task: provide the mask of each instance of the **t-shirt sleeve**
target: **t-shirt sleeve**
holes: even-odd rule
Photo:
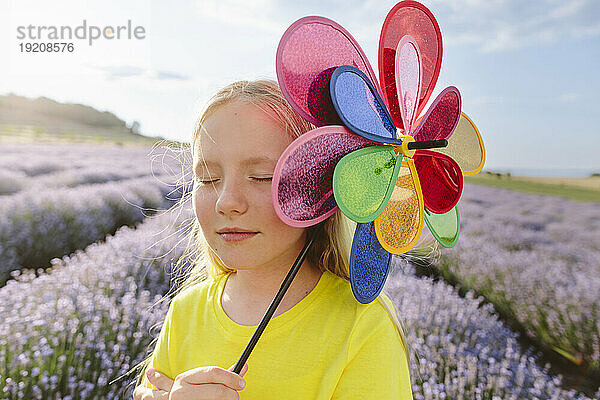
[[[173,310],[175,303],[174,299],[170,304],[155,346],[149,367],[144,372],[142,379],[142,386],[156,390],[159,389],[150,383],[145,374],[146,371],[151,367],[173,379],[170,368],[169,359],[170,348],[173,346],[174,340],[172,337]]]
[[[370,398],[388,400],[413,400],[412,394],[408,361],[404,346],[397,330],[389,315],[381,304],[373,304],[372,308],[363,313],[352,332],[349,340],[348,355],[348,360],[331,399],[340,400],[349,400]]]

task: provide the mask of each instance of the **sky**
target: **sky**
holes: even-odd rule
[[[11,93],[32,98],[43,96],[62,102],[86,104],[102,111],[110,111],[129,123],[140,121],[142,134],[190,142],[195,121],[210,98],[218,89],[236,80],[268,78],[275,79],[275,55],[280,38],[289,25],[303,16],[318,15],[332,19],[348,30],[361,46],[376,72],[379,34],[385,17],[397,1],[255,0],[115,1],[65,1],[0,0],[0,95]],[[482,135],[486,149],[485,169],[497,171],[525,171],[559,175],[570,175],[600,172],[600,115],[597,94],[600,89],[600,1],[594,0],[422,0],[440,24],[444,45],[441,71],[431,99],[451,84],[461,91],[462,110],[474,121]],[[20,51],[20,44],[37,42],[18,38],[18,26],[80,26],[85,22],[99,27],[124,25],[143,26],[143,39],[94,40],[63,40],[74,43],[74,51],[61,53],[29,53]]]

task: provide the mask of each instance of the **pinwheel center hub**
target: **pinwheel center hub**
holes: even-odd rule
[[[394,150],[396,154],[401,153],[405,157],[411,157],[414,155],[415,151],[414,149],[410,149],[408,148],[408,144],[412,142],[415,142],[415,140],[412,136],[408,135],[402,135],[399,137],[402,141],[402,144],[394,146]]]
[[[412,136],[408,135],[403,135],[398,138],[402,140],[402,143],[399,145],[394,145],[394,150],[396,154],[402,153],[401,154],[406,157],[413,157],[417,149],[423,149],[442,148],[448,146],[448,139],[439,139],[416,141]]]

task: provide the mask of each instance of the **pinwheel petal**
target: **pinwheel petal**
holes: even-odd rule
[[[345,29],[335,22],[327,18],[315,16],[310,16],[299,19],[288,28],[281,38],[276,55],[276,71],[279,84],[284,95],[290,104],[307,120],[317,126],[341,123],[332,105],[329,92],[329,85],[330,77],[337,66],[344,65],[354,65],[368,75],[378,88],[376,77],[363,51],[351,35]]]
[[[338,162],[335,168],[333,178],[333,188],[335,200],[338,206],[346,216],[356,222],[363,223],[372,221],[380,215],[392,194],[393,186],[400,168],[402,157],[402,153],[396,154],[392,146],[372,146],[357,150],[346,155]]]
[[[400,40],[396,54],[395,69],[396,86],[398,90],[399,105],[405,134],[410,134],[416,114],[417,104],[420,97],[420,85],[422,70],[418,45],[410,35],[406,35]]]
[[[448,146],[444,148],[439,148],[435,151],[448,155],[457,162],[462,172],[463,176],[469,176],[474,175],[481,171],[485,160],[485,150],[481,136],[477,128],[470,118],[465,114],[461,112],[461,116],[457,125],[448,141]]]
[[[293,141],[284,151],[280,157],[275,168],[272,183],[272,199],[275,211],[283,222],[296,227],[306,227],[314,225],[327,218],[334,213],[337,208],[333,194],[332,179],[335,166],[343,156],[358,149],[377,144],[352,133],[345,126],[337,125],[332,125],[315,129],[304,134]]]
[[[460,220],[457,205],[447,212],[442,214],[433,213],[425,208],[425,221],[429,229],[438,242],[443,246],[447,248],[453,247],[457,242],[460,230]]]
[[[376,234],[382,247],[392,254],[402,254],[411,249],[416,243],[422,231],[424,218],[424,206],[421,188],[414,161],[406,158],[402,162],[398,177],[390,200],[381,214],[374,222]]]
[[[440,139],[448,139],[453,132],[460,118],[461,102],[460,94],[457,88],[450,86],[443,90],[434,101],[431,106],[423,117],[412,135],[416,141]]]
[[[383,143],[392,143],[399,144],[403,141],[396,138],[396,130],[385,105],[379,94],[367,76],[357,68],[348,65],[338,67],[331,76],[330,88],[333,105],[343,123],[351,130],[357,134],[371,140]]]
[[[396,126],[405,130],[400,112],[396,86],[395,69],[396,52],[401,38],[406,35],[412,36],[415,40],[421,53],[422,67],[422,77],[420,97],[418,103],[416,115],[419,115],[424,108],[434,89],[440,70],[442,58],[442,36],[436,20],[431,12],[423,5],[414,1],[402,1],[395,5],[386,16],[380,36],[378,56],[379,76],[383,93]]]
[[[463,187],[463,176],[457,163],[448,156],[434,151],[426,150],[417,150],[413,157],[423,192],[424,203],[426,208],[430,211],[437,214],[442,214],[448,212],[456,205],[460,198]]]
[[[380,293],[385,283],[389,271],[389,267],[391,259],[391,254],[380,245],[375,232],[374,223],[371,222],[367,223],[358,223],[355,232],[352,244],[350,260],[350,278],[352,290],[356,299],[363,304],[367,304],[374,300]]]

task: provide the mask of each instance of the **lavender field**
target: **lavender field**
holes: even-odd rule
[[[521,348],[517,341],[517,335],[509,330],[498,318],[490,304],[482,304],[482,297],[475,297],[470,290],[463,299],[456,289],[441,281],[434,282],[431,278],[416,278],[414,267],[406,260],[395,256],[394,266],[383,289],[394,302],[399,314],[407,327],[406,338],[420,358],[419,363],[412,359],[413,396],[417,399],[588,399],[585,395],[574,391],[561,389],[561,377],[551,377],[547,372],[548,366],[541,368],[536,364],[536,355]],[[600,399],[600,390],[592,397]]]
[[[178,215],[166,214],[148,219],[135,230],[125,227],[101,244],[93,244],[85,250],[53,263],[53,272],[36,278],[31,274],[17,276],[0,290],[0,317],[4,322],[0,330],[0,369],[9,373],[1,379],[3,399],[90,399],[95,398],[118,399],[131,398],[133,375],[110,384],[143,358],[150,343],[160,327],[168,306],[164,301],[157,307],[150,307],[169,287],[169,273],[173,260],[182,255],[181,239],[193,215],[188,202],[187,211]],[[536,365],[534,355],[522,352],[514,336],[498,319],[489,306],[480,307],[480,300],[470,295],[462,299],[452,287],[440,282],[416,278],[409,264],[398,258],[385,289],[394,301],[407,328],[407,336],[420,358],[420,362],[413,361],[413,388],[415,399],[462,398],[485,399],[589,399],[585,396],[560,389],[560,379],[551,377]]]
[[[600,204],[569,201],[560,197],[529,194],[479,185],[466,184],[459,204],[461,216],[461,237],[454,249],[444,250],[439,267],[444,275],[456,277],[464,286],[475,289],[496,306],[521,324],[528,336],[549,348],[565,352],[597,369],[600,365]]]
[[[163,319],[169,305],[163,302],[159,307],[151,307],[169,288],[169,273],[172,259],[181,255],[181,245],[178,241],[177,230],[185,230],[174,215],[165,214],[157,217],[150,217],[136,229],[124,227],[100,244],[94,243],[86,249],[53,261],[51,273],[42,272],[38,278],[31,272],[25,274],[13,273],[14,278],[0,290],[0,370],[4,371],[0,380],[0,399],[120,399],[131,398],[132,390],[125,394],[129,382],[109,383],[125,373],[145,356],[145,352],[157,331],[149,329]]]
[[[6,150],[0,156],[0,170],[3,176],[0,184],[0,223],[0,282],[4,282],[11,271],[26,267],[33,268],[46,266],[52,258],[63,256],[103,238],[123,225],[132,225],[141,221],[155,209],[167,207],[176,183],[169,162],[160,162],[156,173],[151,167],[151,162],[162,155],[160,150],[149,156],[149,148],[121,148],[117,147],[69,145],[54,146],[6,145]]]
[[[23,149],[19,156],[3,154],[0,159],[5,174],[17,173],[13,191],[0,196],[0,272],[53,249],[56,258],[45,264],[40,258],[38,271],[15,269],[5,286],[0,287],[0,399],[126,399],[132,396],[135,371],[130,369],[144,358],[166,315],[168,301],[155,304],[171,288],[172,268],[184,251],[185,236],[194,217],[189,200],[170,211],[150,216],[127,203],[150,204],[152,208],[171,208],[172,202],[161,203],[165,196],[163,183],[182,182],[181,169],[189,170],[189,160],[164,150],[152,166],[146,149],[122,149],[123,153],[100,146],[62,149],[64,157],[56,150],[38,148],[39,159]],[[599,248],[596,237],[600,218],[600,205],[569,202],[559,198],[532,195],[467,184],[460,204],[462,237],[454,249],[442,249],[439,269],[460,279],[463,286],[475,288],[462,297],[457,289],[444,282],[418,276],[409,256],[396,257],[384,290],[392,298],[406,329],[407,338],[414,350],[411,375],[415,399],[581,399],[600,398],[600,388],[592,397],[564,388],[562,376],[550,376],[549,365],[540,368],[536,349],[522,347],[516,334],[499,317],[496,310],[511,310],[534,338],[596,361],[598,352]],[[138,225],[124,226],[108,237],[110,223],[121,225],[125,214],[137,216]],[[65,243],[76,243],[71,251]],[[169,197],[176,199],[179,191]]]
[[[152,149],[148,147],[128,147],[75,144],[59,144],[53,145],[28,143],[30,144],[2,143],[2,151],[0,155],[0,200],[6,196],[22,191],[35,191],[63,187],[74,187],[79,185],[101,183],[147,176],[154,174],[161,175],[172,172],[177,166],[170,157],[162,158],[160,149]]]

